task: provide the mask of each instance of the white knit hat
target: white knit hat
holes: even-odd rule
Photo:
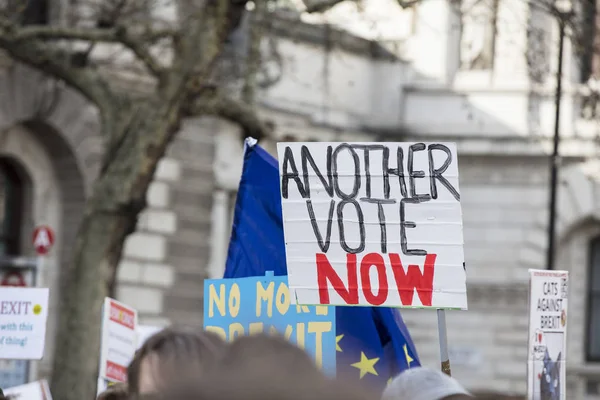
[[[472,396],[457,380],[447,375],[440,371],[424,367],[416,367],[407,370],[395,377],[386,388],[383,394],[382,400],[440,400],[453,395],[461,395]]]

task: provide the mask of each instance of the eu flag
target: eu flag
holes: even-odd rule
[[[277,160],[255,143],[253,139],[247,139],[244,157],[244,165],[235,207],[233,225],[224,278],[234,278],[263,275],[268,271],[274,271],[274,275],[287,275],[278,166]],[[337,372],[343,376],[361,378],[365,383],[383,387],[391,377],[406,369],[420,365],[414,344],[398,310],[378,307],[336,307],[337,353]]]

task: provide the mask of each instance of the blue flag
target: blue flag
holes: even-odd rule
[[[235,278],[264,275],[266,271],[274,271],[274,275],[287,275],[278,165],[278,161],[258,145],[252,145],[247,142],[244,157],[244,165],[235,207],[233,226],[224,278]],[[345,377],[361,379],[366,383],[383,387],[391,377],[408,368],[421,366],[414,344],[398,310],[378,307],[336,307],[337,374]]]

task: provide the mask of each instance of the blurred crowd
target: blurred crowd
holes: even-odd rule
[[[98,400],[326,400],[377,400],[516,400],[525,398],[488,393],[474,394],[468,392],[457,380],[439,371],[423,367],[412,368],[403,372],[391,380],[383,394],[343,377],[329,378],[322,373],[307,353],[281,337],[262,335],[241,337],[230,343],[224,342],[217,336],[207,332],[188,332],[171,329],[166,329],[150,337],[138,351],[128,368],[128,384],[115,384],[99,395]]]

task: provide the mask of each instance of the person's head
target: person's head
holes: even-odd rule
[[[189,332],[168,328],[151,336],[136,353],[127,370],[127,376],[130,394],[136,395],[154,392],[165,386],[172,386],[179,382],[187,380],[194,380],[209,369],[216,361],[225,345],[221,338],[214,334],[207,332]]]
[[[263,334],[247,336],[240,337],[229,344],[223,353],[221,361],[222,367],[228,371],[245,375],[256,369],[255,366],[259,365],[263,368],[257,373],[261,373],[266,369],[272,368],[279,371],[281,365],[285,365],[288,370],[307,379],[322,379],[323,375],[312,358],[306,352],[282,337]]]
[[[473,396],[461,385],[453,378],[440,371],[424,367],[415,367],[407,370],[401,373],[392,380],[383,393],[382,400],[473,400]]]
[[[129,394],[127,384],[123,383],[116,383],[111,385],[103,392],[98,395],[97,400],[129,400]]]
[[[228,345],[219,363],[192,386],[181,386],[169,390],[164,397],[158,396],[150,398],[160,400],[365,400],[373,398],[351,383],[342,384],[334,379],[329,379],[320,372],[311,358],[302,350],[282,338],[257,335],[258,336],[241,337]]]

